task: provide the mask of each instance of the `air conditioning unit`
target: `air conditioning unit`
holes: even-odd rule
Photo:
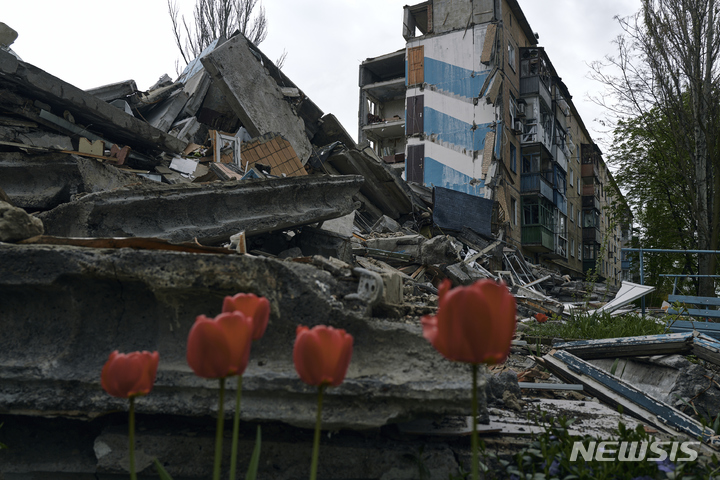
[[[524,103],[519,103],[517,106],[517,110],[518,116],[525,116],[526,112],[526,104]]]
[[[514,131],[517,133],[523,133],[524,129],[523,127],[523,123],[520,121],[515,121],[514,127]]]

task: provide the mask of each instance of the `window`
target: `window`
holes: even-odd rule
[[[577,255],[578,259],[580,259],[582,254],[581,250],[582,248],[582,246],[580,242],[578,242],[578,248]]]
[[[574,238],[571,238],[570,241],[570,251],[571,257],[575,258],[575,242]]]
[[[518,110],[517,106],[517,102],[513,95],[511,93],[510,98],[509,106],[510,118],[510,128],[511,130],[515,128],[515,124],[517,117]]]
[[[569,180],[570,188],[573,188],[574,186],[574,171],[572,170],[570,170]]]
[[[582,195],[582,192],[580,188],[580,184],[581,178],[579,175],[577,178],[577,189],[578,195]]]
[[[513,72],[516,72],[516,60],[515,47],[510,43],[512,42],[508,41],[508,63],[511,68],[512,68]]]
[[[517,225],[517,201],[516,199],[511,197],[511,217],[512,225],[515,226]]]
[[[513,173],[517,173],[517,151],[515,146],[511,143],[510,146],[510,169]]]
[[[578,227],[580,227],[582,223],[581,216],[582,213],[581,210],[578,210],[577,213],[577,223]]]
[[[569,208],[569,213],[570,221],[574,222],[574,204],[570,203]]]

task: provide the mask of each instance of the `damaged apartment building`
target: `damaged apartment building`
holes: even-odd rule
[[[527,260],[578,278],[597,268],[599,279],[616,286],[629,275],[629,262],[621,262],[620,249],[630,238],[630,215],[612,215],[610,208],[615,202],[624,202],[601,155],[574,105],[569,92],[521,10],[517,0],[477,0],[467,1],[431,0],[404,8],[403,34],[407,48],[364,61],[360,67],[359,142],[368,141],[377,154],[399,171],[415,190],[432,189],[435,196],[449,190],[457,193],[456,197],[475,197],[457,208],[482,210],[494,234],[520,249]]]

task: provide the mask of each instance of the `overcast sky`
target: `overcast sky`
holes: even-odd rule
[[[19,32],[19,37],[11,48],[24,60],[82,89],[133,79],[141,90],[149,88],[165,73],[176,79],[176,61],[179,57],[173,38],[166,0],[126,0],[115,2],[100,0],[0,0],[5,4],[0,12],[0,20]],[[283,72],[326,113],[334,113],[353,137],[357,137],[358,85],[358,67],[362,60],[403,49],[402,22],[403,5],[420,2],[404,0],[263,0],[269,25],[269,35],[259,48],[269,57],[276,60],[285,49],[288,54]],[[587,100],[588,93],[595,94],[602,88],[597,83],[586,78],[589,71],[587,64],[615,52],[612,41],[620,31],[614,16],[633,14],[639,7],[639,0],[518,0],[532,29],[539,34],[540,45],[545,47],[553,64],[567,86],[587,127],[597,133],[594,119],[602,114],[602,110]],[[181,12],[190,19],[195,0],[177,0]]]

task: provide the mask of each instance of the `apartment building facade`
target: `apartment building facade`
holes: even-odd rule
[[[442,187],[494,201],[492,231],[518,247],[530,262],[545,265],[579,279],[595,268],[601,280],[618,285],[622,276],[620,259],[621,223],[612,217],[609,205],[621,197],[602,158],[601,151],[592,140],[575,107],[570,94],[530,26],[516,0],[472,0],[465,2],[430,0],[404,8],[403,34],[407,48],[362,62],[360,70],[359,142],[367,141],[386,162],[403,171],[406,181],[430,187]]]

